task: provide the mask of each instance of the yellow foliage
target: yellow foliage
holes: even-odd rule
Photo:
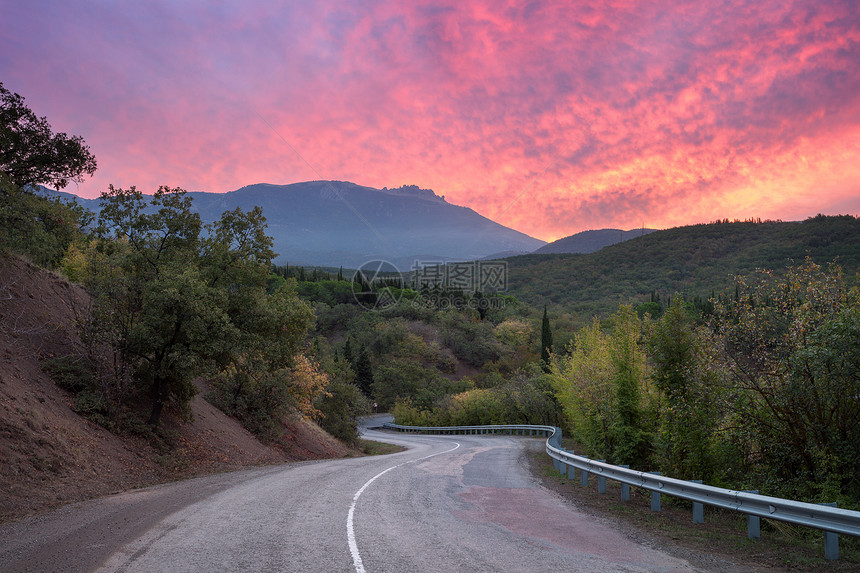
[[[532,324],[524,320],[516,318],[509,318],[495,327],[496,337],[508,346],[515,348],[524,345],[530,344],[534,332],[534,328]]]
[[[324,372],[316,361],[303,355],[298,355],[294,357],[295,364],[289,376],[289,392],[295,403],[297,409],[306,417],[317,420],[325,416],[315,408],[314,404],[318,398],[332,396],[326,390],[330,380],[328,374]]]

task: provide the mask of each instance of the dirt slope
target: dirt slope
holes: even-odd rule
[[[76,308],[79,313],[88,300],[85,291],[55,275],[19,259],[0,256],[0,522],[46,510],[64,504],[168,480],[253,465],[350,455],[349,450],[314,424],[298,417],[289,423],[279,444],[267,445],[260,442],[233,419],[226,416],[198,395],[192,401],[193,423],[183,423],[168,413],[164,423],[176,436],[174,449],[162,455],[141,438],[119,437],[73,413],[71,394],[57,387],[39,366],[42,359],[73,353],[81,344],[74,327]]]

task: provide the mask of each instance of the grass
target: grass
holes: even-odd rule
[[[386,443],[363,439],[358,439],[358,448],[366,455],[384,455],[403,451],[407,448],[393,444]]]

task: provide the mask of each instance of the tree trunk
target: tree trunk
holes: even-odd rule
[[[164,403],[164,396],[162,390],[165,385],[163,380],[158,379],[153,381],[153,403],[151,413],[147,423],[153,427],[157,427],[159,423]]]

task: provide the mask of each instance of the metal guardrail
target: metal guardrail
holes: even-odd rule
[[[701,523],[702,517],[696,518],[696,505],[700,504],[698,513],[701,517],[701,505],[708,505],[746,514],[757,521],[750,523],[749,537],[758,537],[758,518],[765,518],[818,529],[825,532],[825,556],[829,559],[838,559],[838,534],[860,537],[860,512],[843,509],[831,506],[783,499],[742,491],[730,490],[617,466],[575,454],[561,447],[561,430],[555,426],[523,425],[455,426],[444,427],[406,426],[386,423],[383,427],[401,431],[431,434],[478,434],[547,435],[546,451],[556,464],[556,469],[573,477],[575,471],[568,473],[567,468],[576,468],[583,474],[582,483],[586,485],[589,473],[595,475],[599,480],[608,478],[622,483],[622,499],[625,494],[624,485],[643,488],[652,492],[652,509],[659,508],[659,495],[667,495],[694,502],[694,519]]]
[[[471,426],[408,426],[389,423],[385,423],[382,427],[399,431],[430,434],[458,434],[462,435],[473,434],[494,434],[498,433],[512,435],[548,435],[548,444],[551,440],[555,446],[560,448],[560,444],[562,432],[560,428],[554,426],[530,425],[493,425]]]

